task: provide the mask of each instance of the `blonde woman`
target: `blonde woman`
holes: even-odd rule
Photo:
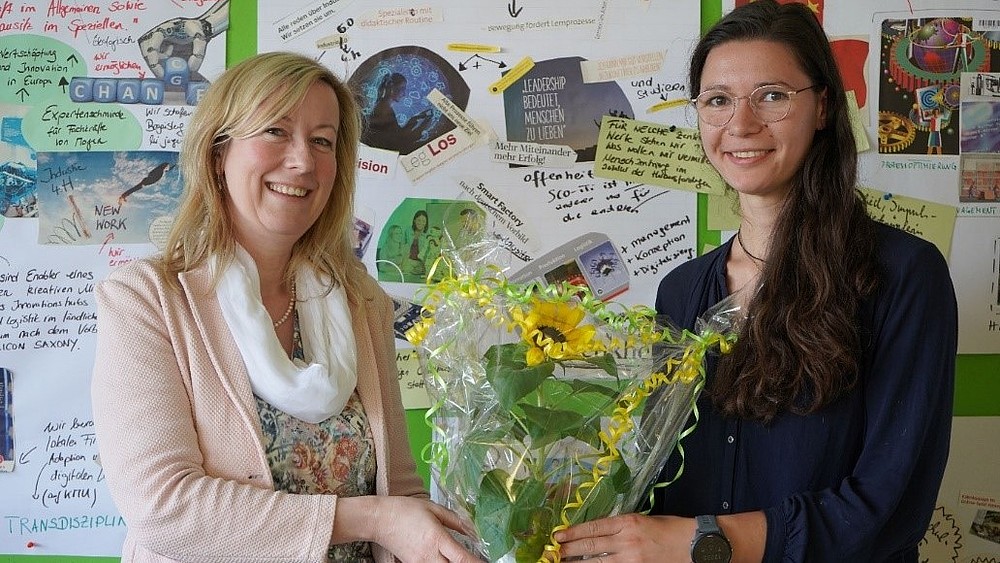
[[[99,450],[111,493],[128,526],[122,561],[392,561],[475,561],[447,532],[460,526],[452,513],[428,501],[411,456],[398,387],[390,301],[352,253],[352,238],[355,167],[360,126],[353,94],[321,64],[293,53],[271,53],[255,56],[224,73],[210,88],[192,118],[179,160],[187,189],[164,254],[117,269],[97,290],[99,334],[92,394]]]

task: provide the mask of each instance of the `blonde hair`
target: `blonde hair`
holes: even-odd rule
[[[164,251],[157,264],[172,285],[178,273],[191,270],[203,264],[209,256],[217,255],[225,265],[233,259],[236,244],[232,222],[226,207],[227,188],[223,172],[224,157],[231,139],[254,136],[299,106],[313,84],[321,82],[333,87],[339,106],[339,125],[336,142],[337,172],[329,200],[317,220],[295,244],[285,274],[287,279],[301,266],[309,264],[338,283],[350,285],[351,276],[343,275],[350,268],[364,268],[353,252],[352,238],[356,165],[361,126],[359,110],[355,96],[348,86],[323,65],[302,55],[285,52],[272,52],[254,56],[223,73],[211,86],[197,106],[186,132],[179,160],[185,184],[184,194]]]

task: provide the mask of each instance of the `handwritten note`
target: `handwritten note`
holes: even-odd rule
[[[960,549],[963,543],[963,534],[955,514],[944,506],[936,506],[920,547],[920,552],[926,561],[957,561]]]
[[[423,370],[419,360],[418,351],[412,350],[397,350],[397,358],[398,380],[404,409],[428,409],[431,405],[431,401],[425,386]]]
[[[955,207],[894,194],[889,194],[868,188],[860,188],[870,215],[877,221],[896,227],[934,243],[945,257],[949,256],[957,211]]]
[[[142,134],[139,123],[134,114],[117,104],[80,103],[66,102],[35,105],[25,119],[23,126],[25,137],[36,151],[96,151],[133,150],[139,148],[142,141]]]
[[[650,184],[704,193],[718,194],[724,191],[724,182],[705,156],[696,130],[663,125],[623,118],[604,116],[601,125],[594,168],[596,176]]]
[[[52,268],[28,268],[0,273],[0,350],[7,352],[34,350],[38,351],[59,350],[74,352],[81,349],[81,341],[96,339],[96,313],[92,311],[91,295],[93,291],[95,276],[92,270],[69,269],[65,271]]]
[[[678,264],[696,257],[695,238],[689,232],[692,225],[692,216],[686,215],[673,221],[655,224],[637,236],[627,241],[619,249],[631,275],[636,276],[650,275],[661,276]]]
[[[65,43],[46,37],[40,37],[29,46],[25,45],[22,37],[0,37],[0,76],[3,76],[0,92],[0,102],[26,104],[34,103],[56,88],[69,77],[86,73],[85,62],[79,52]],[[25,15],[26,26],[34,27],[31,16]],[[0,1],[0,10],[6,6]],[[0,22],[6,22],[5,16]]]

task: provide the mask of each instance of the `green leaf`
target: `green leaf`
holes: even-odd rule
[[[520,512],[516,511],[511,525],[517,544],[515,551],[515,562],[535,563],[539,561],[545,546],[549,541],[552,529],[556,522],[556,516],[551,507],[539,507],[532,509],[526,509]]]
[[[491,561],[496,561],[513,549],[516,545],[520,548],[522,544],[542,541],[538,551],[544,546],[552,527],[553,517],[552,508],[545,505],[546,488],[544,483],[533,479],[511,479],[508,473],[502,469],[494,469],[485,475],[480,487],[474,521],[480,537],[486,545],[487,554]]]
[[[610,414],[613,405],[620,393],[619,388],[583,380],[555,381],[561,385],[563,389],[557,389],[546,382],[544,389],[551,404],[560,408],[574,411],[588,417],[606,415]],[[548,394],[551,387],[552,393]]]
[[[550,443],[568,436],[576,436],[583,427],[585,420],[583,416],[575,412],[523,404],[521,408],[525,415],[525,424],[532,439],[531,444],[533,449],[541,448]]]
[[[617,378],[618,376],[617,364],[612,354],[606,352],[604,355],[585,358],[583,360],[584,362],[589,363],[602,369],[609,374]]]
[[[503,469],[494,469],[485,475],[480,486],[477,501],[474,521],[477,531],[485,546],[489,560],[495,561],[499,559],[513,548],[514,538],[508,533],[513,507],[513,499],[507,488],[508,475]]]
[[[528,346],[519,342],[510,344],[494,345],[489,348],[484,356],[486,360],[485,370],[487,379],[493,388],[502,407],[507,410],[512,409],[517,401],[537,389],[545,379],[551,377],[554,371],[554,363],[548,362],[529,367],[526,363],[525,356]]]
[[[552,508],[546,505],[546,487],[544,483],[534,479],[526,479],[515,484],[517,491],[509,527],[510,534],[518,545],[514,555],[517,562],[536,562],[548,540],[554,523],[554,514]]]
[[[570,516],[571,522],[575,524],[601,518],[609,514],[618,500],[620,494],[625,492],[630,486],[631,474],[623,460],[619,459],[612,463],[611,471],[599,481],[596,487],[588,489],[584,497],[584,504]]]

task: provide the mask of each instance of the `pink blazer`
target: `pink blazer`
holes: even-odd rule
[[[128,528],[122,555],[123,562],[324,561],[338,507],[336,495],[295,495],[275,491],[262,444],[262,431],[244,362],[222,316],[207,266],[180,275],[181,291],[172,290],[148,260],[140,260],[118,269],[97,286],[98,338],[92,389],[93,412],[101,461],[112,497]],[[358,270],[360,291],[348,294],[358,353],[358,392],[371,424],[377,454],[377,494],[427,496],[412,459],[397,379],[391,301],[373,279]],[[394,561],[389,553],[373,544],[376,561]]]

